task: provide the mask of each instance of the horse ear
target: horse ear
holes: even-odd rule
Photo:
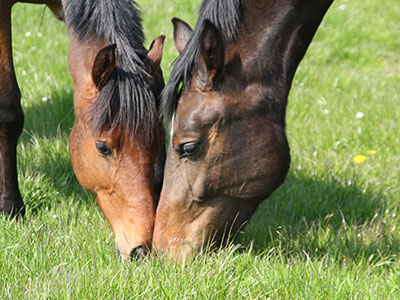
[[[193,33],[192,27],[182,20],[178,18],[174,18],[171,20],[173,24],[174,40],[176,48],[179,53],[182,53],[188,41],[191,37]]]
[[[116,61],[115,54],[116,44],[113,44],[106,46],[99,51],[94,61],[92,68],[92,79],[98,90],[101,90],[105,86],[114,70],[115,70]]]
[[[195,79],[195,84],[199,89],[203,90],[208,88],[212,88],[213,84],[221,75],[223,71],[225,60],[225,47],[223,39],[218,29],[209,21],[205,19],[204,24],[200,38],[200,47],[199,60],[197,69],[197,73]]]
[[[145,61],[149,66],[151,74],[155,74],[159,67],[161,62],[162,56],[163,44],[165,39],[165,35],[161,35],[154,39],[154,40],[151,45]]]

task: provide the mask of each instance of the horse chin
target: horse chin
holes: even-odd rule
[[[153,233],[154,215],[154,206],[150,205],[146,207],[145,203],[152,203],[152,199],[148,200],[152,193],[133,199],[127,199],[115,193],[110,194],[108,191],[98,191],[96,194],[96,199],[114,234],[117,250],[124,259],[138,258],[139,256],[143,256],[150,250]],[[129,206],[129,203],[137,203],[139,206]]]
[[[177,206],[162,206],[157,214],[153,239],[153,248],[158,252],[181,262],[185,262],[189,260],[199,253],[212,251],[225,246],[236,237],[238,231],[242,229],[247,223],[257,206],[257,203],[250,203],[242,199],[220,198],[214,198],[203,202],[199,201],[191,201],[190,210],[180,208]],[[165,201],[165,197],[161,202]]]

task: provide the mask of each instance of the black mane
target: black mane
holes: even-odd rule
[[[200,8],[198,20],[192,36],[183,51],[177,59],[174,65],[168,82],[163,91],[162,100],[162,107],[166,117],[171,118],[177,107],[179,98],[181,93],[185,88],[192,76],[198,61],[200,44],[199,40],[203,25],[206,19],[212,22],[220,31],[226,43],[234,39],[236,36],[241,17],[241,0],[204,0]]]
[[[106,85],[100,91],[88,114],[91,130],[97,133],[108,129],[113,130],[119,126],[133,134],[139,127],[143,130],[146,137],[150,137],[159,114],[157,110],[156,99],[159,95],[155,95],[151,82],[152,78],[147,71],[143,61],[148,52],[143,45],[144,35],[141,24],[141,18],[136,3],[131,0],[69,0],[64,10],[67,26],[73,30],[80,42],[84,44],[94,40],[92,39],[104,40],[105,45],[116,43],[116,68]]]

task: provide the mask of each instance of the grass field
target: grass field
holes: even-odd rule
[[[287,113],[287,132],[291,148],[292,164],[286,181],[258,210],[248,225],[231,246],[212,255],[200,255],[185,267],[173,262],[149,258],[142,262],[122,263],[116,253],[112,233],[94,199],[80,187],[74,176],[68,154],[68,136],[73,123],[72,82],[67,70],[67,54],[68,40],[64,24],[52,17],[50,11],[40,6],[17,4],[13,10],[14,57],[25,115],[25,128],[18,147],[19,181],[27,211],[25,221],[12,221],[0,216],[0,299],[342,299],[400,299],[400,4],[398,0],[337,0],[329,11],[297,72],[291,91]],[[200,0],[140,1],[148,43],[161,32],[168,35],[162,64],[166,80],[176,53],[172,39],[170,19],[178,15],[194,26]]]

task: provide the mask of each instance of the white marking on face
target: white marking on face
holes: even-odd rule
[[[170,138],[174,137],[173,136],[174,130],[174,126],[175,112],[174,112],[172,116],[170,127],[171,128],[170,133]]]

